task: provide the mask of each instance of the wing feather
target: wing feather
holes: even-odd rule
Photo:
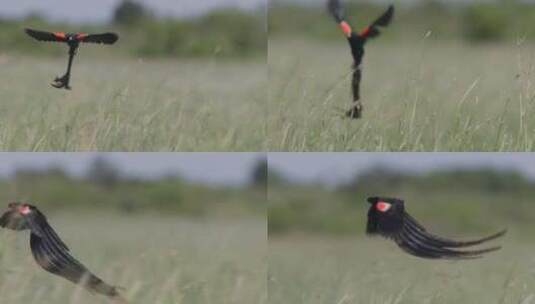
[[[336,21],[338,23],[342,22],[345,18],[343,9],[339,0],[329,0],[327,4],[327,8],[329,12],[333,17]]]
[[[64,42],[66,41],[66,37],[65,33],[61,32],[55,32],[55,33],[44,31],[37,30],[26,28],[25,30],[26,34],[39,41],[52,42]]]
[[[82,42],[87,43],[111,44],[114,44],[119,38],[119,36],[115,33],[113,33],[109,32],[111,33],[91,34],[87,34],[81,33],[77,34],[78,39]]]

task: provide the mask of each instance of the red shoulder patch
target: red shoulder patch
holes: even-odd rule
[[[352,30],[350,26],[346,21],[341,21],[339,25],[342,30],[347,37],[350,37],[352,32]]]
[[[88,34],[86,33],[77,33],[75,37],[77,40],[81,40],[88,36]]]
[[[376,206],[377,210],[379,210],[381,212],[387,212],[392,206],[391,204],[384,202],[378,202]]]
[[[371,30],[369,26],[365,28],[359,33],[360,36],[365,37],[369,34],[370,30]]]
[[[62,40],[66,39],[66,36],[64,32],[57,32],[53,33],[56,38],[60,40]]]

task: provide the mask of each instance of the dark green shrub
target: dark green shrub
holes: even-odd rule
[[[152,17],[152,12],[140,3],[134,1],[128,0],[123,0],[117,7],[114,12],[113,21],[115,24],[124,25],[133,25],[141,23],[143,21]]]
[[[474,5],[468,8],[463,18],[464,22],[464,35],[469,41],[478,42],[497,41],[502,40],[507,36],[510,23],[510,15],[507,9],[504,9],[503,5],[487,4],[477,4],[479,5]]]

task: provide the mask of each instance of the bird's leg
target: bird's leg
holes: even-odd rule
[[[76,54],[77,45],[73,46],[71,46],[69,50],[69,57],[67,70],[65,74],[61,77],[56,77],[52,86],[58,88],[64,88],[70,90],[71,88],[69,85],[71,68],[74,57]]]

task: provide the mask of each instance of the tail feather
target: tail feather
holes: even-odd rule
[[[109,285],[99,278],[92,274],[88,274],[86,278],[80,283],[90,291],[96,293],[107,296],[114,301],[120,301],[116,303],[127,303],[118,291],[119,287]]]

